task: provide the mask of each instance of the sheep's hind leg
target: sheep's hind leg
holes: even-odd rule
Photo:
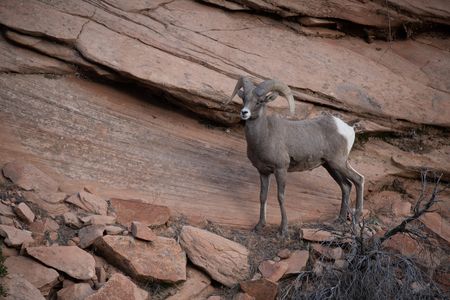
[[[331,167],[328,163],[324,163],[323,166],[328,172],[338,185],[340,186],[342,194],[342,198],[340,211],[339,215],[338,220],[339,221],[343,223],[346,222],[348,214],[349,204],[350,195],[352,186],[351,182],[344,176],[341,174],[335,169]]]
[[[275,175],[277,183],[278,200],[280,208],[281,216],[280,233],[282,237],[286,237],[288,232],[287,225],[288,222],[286,212],[284,205],[285,193],[285,184],[287,172],[287,169],[278,169],[275,171]]]
[[[259,221],[255,227],[254,226],[254,231],[258,232],[262,230],[262,229],[266,224],[266,213],[267,199],[268,191],[270,180],[270,175],[268,175],[260,174],[260,216]]]

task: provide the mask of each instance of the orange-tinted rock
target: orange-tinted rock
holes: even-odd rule
[[[6,276],[0,279],[0,283],[5,290],[6,290],[8,294],[6,297],[2,297],[2,299],[9,300],[20,300],[24,299],[29,300],[45,300],[38,289],[24,278],[17,274],[7,274]]]
[[[324,257],[328,259],[336,260],[344,258],[343,257],[343,252],[342,248],[338,247],[334,247],[334,248],[326,246],[319,244],[312,244],[311,247],[313,251]]]
[[[47,265],[65,273],[74,278],[81,280],[87,280],[92,279],[95,275],[95,262],[93,257],[87,252],[75,246],[53,246],[51,247],[29,247],[25,250],[29,255]]]
[[[284,275],[289,268],[289,264],[284,261],[276,262],[268,260],[266,260],[261,263],[258,267],[258,269],[261,273],[263,277],[271,281],[276,282]]]
[[[65,204],[61,203],[57,203],[47,202],[46,199],[48,199],[45,194],[41,195],[41,193],[29,192],[25,192],[24,195],[27,201],[31,202],[36,205],[41,209],[47,212],[50,216],[54,217],[59,215],[63,215],[65,213],[69,211],[69,209]]]
[[[204,290],[209,286],[211,282],[209,278],[201,272],[195,269],[187,267],[187,277],[186,281],[182,283],[178,288],[177,286],[177,291],[171,296],[165,299],[168,300],[185,300],[196,299],[200,293]]]
[[[132,222],[131,225],[131,232],[133,236],[139,239],[147,241],[154,241],[157,237],[157,235],[149,228],[143,224],[139,222]]]
[[[65,200],[65,201],[74,205],[88,212],[91,212],[96,214],[105,215],[107,214],[108,205],[105,199],[85,191],[80,191],[79,193],[71,196]]]
[[[435,212],[429,212],[431,213],[426,213],[420,217],[420,220],[425,226],[438,235],[443,239],[450,243],[450,224],[447,220],[443,219],[439,213]]]
[[[249,295],[254,297],[257,300],[274,300],[277,294],[278,290],[278,284],[271,281],[263,278],[258,280],[252,281],[245,281],[240,283],[240,286],[243,291]]]
[[[93,294],[95,292],[88,283],[75,283],[77,284],[72,284],[58,291],[57,294],[58,300],[85,300],[88,296]]]
[[[30,231],[22,230],[16,228],[12,226],[4,225],[0,225],[0,235],[6,238],[4,239],[5,244],[11,247],[18,247],[25,243],[25,244],[34,242],[33,241],[32,234]]]
[[[248,278],[250,274],[250,269],[248,261],[249,251],[244,246],[205,230],[190,226],[183,226],[180,236],[180,244],[186,252],[191,262],[204,270],[214,279],[227,286],[231,286],[239,282]]]
[[[35,217],[35,215],[31,210],[26,204],[23,202],[16,206],[15,211],[18,216],[25,222],[28,224],[32,223],[34,221]]]
[[[305,240],[316,242],[320,242],[331,241],[334,237],[332,233],[324,230],[304,228],[304,229],[300,230],[302,231],[302,238]]]
[[[5,260],[4,264],[7,268],[9,274],[16,274],[21,276],[40,290],[43,295],[48,295],[49,291],[60,281],[58,280],[59,274],[54,269],[48,268],[32,259],[26,257],[20,256],[13,256],[15,257],[10,257]]]
[[[97,238],[102,237],[106,228],[105,225],[92,225],[81,228],[80,231],[79,229],[78,235],[80,239],[79,246],[84,249],[90,246],[95,242]]]
[[[132,221],[137,221],[148,226],[159,225],[165,224],[169,220],[170,216],[170,211],[168,207],[164,206],[151,204],[147,203],[137,200],[131,200],[115,199],[111,199],[111,204],[115,211],[117,215],[117,222],[125,226],[130,226]]]
[[[411,203],[410,203],[406,201],[396,201],[392,203],[392,212],[395,216],[400,217],[405,217],[411,214]]]
[[[86,225],[107,225],[114,224],[116,220],[116,217],[112,216],[98,215],[90,215],[88,216],[82,217],[80,218],[82,222]]]
[[[16,184],[22,188],[26,190],[45,191],[56,191],[58,188],[58,183],[46,174],[39,169],[33,165],[25,162],[14,161],[6,164],[3,168],[3,172],[4,176],[8,178]]]
[[[277,252],[277,256],[281,258],[281,259],[285,259],[289,257],[291,254],[291,250],[287,249],[283,249]]]
[[[130,236],[113,236],[107,235],[97,240],[95,246],[104,258],[110,263],[118,267],[135,279],[143,281],[148,280],[155,280],[169,282],[176,282],[186,280],[186,255],[174,239],[159,237],[151,243],[135,239]]]
[[[309,257],[309,252],[305,250],[296,250],[294,251],[293,251],[288,259],[283,260],[288,266],[288,268],[285,274],[296,274],[301,272],[305,270]]]
[[[119,273],[114,273],[111,277],[98,291],[84,299],[89,300],[125,300],[123,299],[132,300],[147,300],[149,296],[147,292],[137,286],[127,277]]]

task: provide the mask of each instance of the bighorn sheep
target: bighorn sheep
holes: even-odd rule
[[[230,102],[237,93],[243,101],[243,107],[240,112],[241,119],[246,121],[245,126],[245,133],[247,144],[247,155],[249,159],[259,172],[261,188],[260,193],[260,218],[255,228],[258,232],[265,225],[266,205],[270,175],[274,173],[276,178],[281,217],[280,233],[284,236],[287,232],[287,218],[284,203],[285,184],[287,173],[314,169],[320,166],[324,167],[341,188],[342,194],[342,201],[339,216],[339,220],[346,221],[352,182],[355,186],[357,194],[355,218],[358,220],[363,208],[363,193],[364,177],[353,169],[348,163],[348,156],[354,142],[355,134],[353,128],[345,123],[340,119],[330,115],[322,116],[312,119],[295,121],[266,115],[266,103],[274,100],[281,94],[288,102],[292,114],[295,108],[294,100],[291,91],[288,86],[277,80],[267,80],[255,86],[248,78],[244,76],[239,78],[231,97],[226,103]]]

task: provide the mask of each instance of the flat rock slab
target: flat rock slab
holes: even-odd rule
[[[31,202],[37,206],[41,209],[47,212],[50,216],[54,217],[60,215],[62,215],[70,210],[64,203],[54,202],[50,202],[46,200],[50,199],[46,196],[49,194],[44,193],[44,194],[33,192],[25,192],[23,193],[27,201]]]
[[[285,261],[274,262],[274,261],[267,260],[262,262],[261,262],[258,268],[263,277],[273,282],[276,282],[283,277],[283,276],[290,267],[290,265]]]
[[[4,176],[8,178],[20,187],[26,190],[45,191],[52,191],[56,192],[58,188],[59,184],[49,176],[33,165],[25,162],[14,161],[6,164],[3,168],[3,172]]]
[[[32,223],[34,221],[35,217],[35,215],[31,209],[23,202],[16,206],[15,211],[18,216],[25,222],[28,224]]]
[[[179,245],[174,239],[159,237],[152,242],[148,242],[137,240],[130,236],[104,236],[97,240],[95,244],[96,248],[108,262],[120,268],[132,277],[140,281],[153,280],[168,282],[176,282],[186,280],[186,255]]]
[[[204,270],[214,279],[227,286],[232,286],[237,283],[248,278],[250,274],[250,269],[248,261],[249,252],[247,248],[237,243],[205,230],[190,226],[183,226],[180,236],[180,244],[186,252],[191,262]]]
[[[285,274],[297,274],[305,270],[306,268],[307,263],[309,259],[309,251],[303,250],[296,250],[291,253],[291,254],[288,259],[283,260],[288,266],[287,270],[286,270]]]
[[[76,246],[54,246],[50,247],[29,247],[25,249],[29,255],[45,264],[65,273],[76,279],[83,280],[87,280],[92,279],[95,275],[95,261],[92,255]]]
[[[86,298],[86,300],[121,300],[125,299],[130,300],[147,300],[149,296],[147,291],[144,290],[135,285],[129,278],[119,273],[114,273],[104,286],[99,289],[96,293],[91,295]]]
[[[80,239],[79,246],[84,249],[90,246],[95,242],[97,238],[102,237],[106,229],[106,225],[92,225],[81,228],[80,231],[79,229],[78,235]]]
[[[84,300],[89,296],[95,293],[95,292],[88,283],[76,283],[62,289],[57,292],[57,299],[60,300]]]
[[[334,239],[334,235],[331,232],[323,230],[311,228],[303,228],[305,229],[301,229],[302,234],[302,238],[305,240],[316,242],[321,242],[330,241]]]
[[[138,200],[130,200],[116,199],[114,198],[110,200],[111,204],[117,215],[117,222],[125,226],[130,226],[132,221],[137,221],[148,226],[152,226],[163,225],[169,220],[170,216],[170,211],[168,207],[164,206],[151,204]]]
[[[6,290],[8,294],[6,297],[2,297],[2,299],[9,300],[20,300],[24,299],[29,300],[45,300],[40,291],[32,284],[20,275],[16,274],[7,274],[6,276],[0,279],[1,286]]]
[[[67,198],[65,201],[74,205],[88,212],[95,213],[93,214],[107,215],[108,204],[106,200],[103,198],[85,191],[80,191],[80,192]]]
[[[32,237],[32,233],[30,231],[18,229],[12,226],[4,225],[0,225],[0,235],[6,238],[4,239],[5,244],[11,247],[18,247],[24,244],[32,243],[34,241]]]
[[[278,284],[264,278],[260,279],[251,281],[245,281],[240,283],[240,286],[243,291],[249,295],[254,297],[257,300],[274,300],[278,292]]]
[[[198,299],[197,296],[210,285],[211,281],[208,276],[207,276],[200,271],[187,267],[187,278],[185,282],[178,286],[176,291],[169,297],[165,300],[183,300]]]
[[[4,264],[7,268],[9,274],[17,274],[21,276],[40,290],[43,295],[48,295],[49,291],[59,282],[58,278],[59,276],[58,272],[39,263],[32,259],[22,256],[12,256],[14,257],[9,257],[5,260]]]
[[[131,232],[134,237],[143,240],[148,241],[152,241],[156,239],[157,235],[149,228],[143,224],[139,222],[132,222],[131,227]]]

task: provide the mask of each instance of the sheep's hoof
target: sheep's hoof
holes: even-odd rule
[[[258,223],[253,229],[252,231],[258,233],[262,231],[265,226],[265,224],[263,223]]]
[[[283,238],[287,238],[288,236],[288,232],[287,228],[280,228],[279,231],[279,237]]]

